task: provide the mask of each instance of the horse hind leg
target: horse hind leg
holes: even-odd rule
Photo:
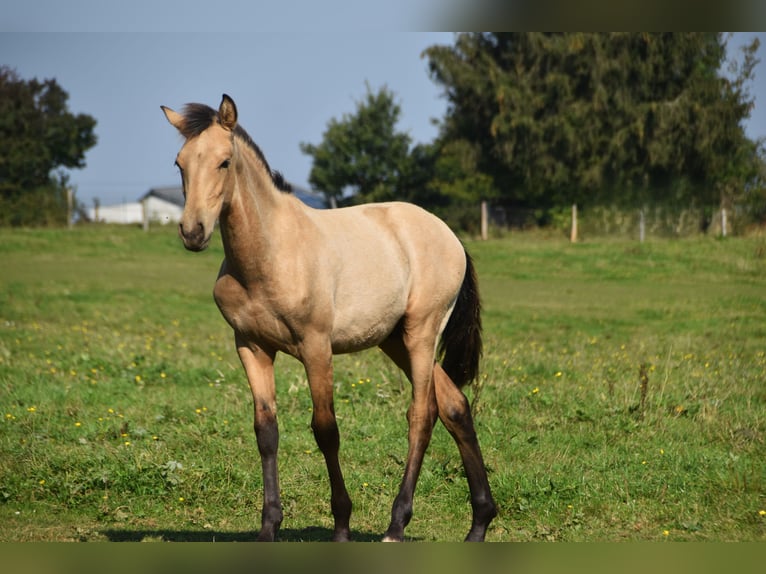
[[[464,467],[469,487],[473,515],[471,528],[465,539],[467,541],[483,541],[489,525],[498,512],[492,494],[467,399],[438,363],[433,363],[433,376],[434,402],[440,419],[456,442]],[[412,496],[403,496],[406,476],[392,511],[392,521],[384,540],[403,540],[403,530],[409,521],[412,510]],[[400,337],[391,337],[380,347],[408,377],[412,381],[412,368],[409,354]]]
[[[465,396],[437,362],[434,366],[434,385],[439,417],[457,444],[464,467],[470,491],[473,516],[471,528],[464,540],[480,542],[484,540],[487,528],[497,513],[497,508],[491,492],[483,459],[474,427],[468,402]]]
[[[412,401],[407,412],[407,418],[409,427],[408,442],[409,446],[404,475],[397,495],[392,506],[391,521],[383,539],[385,541],[403,541],[405,528],[410,521],[412,514],[414,493],[426,449],[429,445],[433,429],[437,416],[437,408],[432,376],[433,346],[423,340],[415,346],[408,347],[402,338],[396,337],[386,341],[381,347],[407,375],[413,386]]]

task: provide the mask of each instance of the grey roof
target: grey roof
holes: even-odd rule
[[[176,205],[183,207],[185,203],[181,186],[170,186],[166,187],[161,187],[151,188],[141,199],[148,197],[155,197]],[[319,209],[325,209],[329,207],[328,202],[323,194],[290,183],[294,195],[303,202],[311,207]]]
[[[170,186],[168,187],[159,187],[150,189],[141,199],[142,200],[148,197],[156,197],[178,206],[183,207],[185,203],[183,194],[183,190],[181,186]]]

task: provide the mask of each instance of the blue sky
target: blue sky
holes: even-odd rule
[[[406,29],[433,1],[416,3],[392,0],[362,14],[357,2],[334,0],[325,3],[282,0],[277,11],[266,3],[233,1],[217,4],[230,12],[206,4],[205,12],[176,12],[170,8],[178,2],[150,2],[143,0],[118,4],[107,13],[105,0],[80,0],[64,2],[25,0],[0,25],[0,64],[15,68],[23,79],[55,77],[70,96],[70,111],[90,114],[97,119],[98,144],[86,154],[87,168],[70,172],[79,199],[89,206],[96,196],[104,205],[137,199],[151,187],[178,184],[179,176],[173,162],[181,140],[160,112],[160,104],[178,108],[191,101],[217,106],[224,91],[233,97],[238,106],[241,123],[263,150],[271,166],[297,185],[307,186],[312,159],[299,151],[300,142],[319,143],[328,121],[353,111],[369,85],[374,91],[385,85],[396,94],[402,111],[398,128],[409,133],[414,142],[430,142],[438,131],[431,120],[442,117],[447,106],[439,88],[430,80],[422,50],[431,45],[452,43],[453,33],[392,31]],[[766,136],[766,66],[760,65],[756,77],[756,108],[747,129],[752,137]],[[330,23],[317,5],[336,7]],[[732,46],[754,35],[743,34],[735,36]],[[290,9],[300,9],[299,17],[291,18]],[[323,26],[309,27],[314,16]],[[183,14],[197,14],[192,22]]]
[[[161,112],[160,104],[178,109],[187,102],[201,102],[216,107],[225,91],[237,104],[241,123],[263,150],[270,164],[296,185],[307,185],[312,159],[300,151],[299,142],[319,143],[329,119],[351,112],[366,92],[366,81],[374,91],[384,85],[395,93],[402,108],[399,129],[409,132],[414,141],[431,141],[437,132],[430,119],[443,116],[446,103],[427,74],[427,63],[419,55],[428,45],[451,42],[452,34],[394,32],[300,33],[174,33],[0,34],[1,63],[14,67],[24,79],[54,77],[70,96],[70,111],[95,116],[99,141],[86,155],[87,167],[70,174],[80,200],[90,205],[95,196],[105,205],[138,198],[151,187],[175,184],[180,180],[173,163],[181,141]]]

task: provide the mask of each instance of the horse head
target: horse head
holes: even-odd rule
[[[179,228],[179,234],[187,250],[203,251],[208,245],[223,205],[234,150],[233,133],[237,123],[237,109],[233,100],[224,93],[218,112],[209,107],[199,104],[188,104],[181,114],[163,105],[162,109],[169,123],[175,127],[186,140],[178,154],[175,162],[181,173],[185,204]]]

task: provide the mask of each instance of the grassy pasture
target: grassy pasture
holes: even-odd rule
[[[468,390],[499,511],[487,536],[490,541],[766,540],[766,242],[765,238],[693,239],[641,243],[599,239],[571,245],[562,240],[522,234],[484,242],[465,242],[476,262],[484,301],[485,355],[481,380]],[[259,523],[261,476],[252,425],[250,395],[227,327],[212,301],[211,289],[223,253],[219,243],[200,255],[184,252],[172,229],[90,227],[68,230],[0,230],[0,541],[69,540],[251,540]],[[345,476],[354,504],[352,530],[356,540],[377,540],[384,533],[403,468],[409,384],[376,350],[336,358],[336,399]],[[281,540],[327,540],[330,536],[329,487],[323,461],[310,433],[310,400],[304,373],[296,361],[282,356],[277,362],[281,482],[285,515]],[[456,447],[438,424],[417,487],[414,516],[406,534],[414,540],[461,540],[471,523],[467,489]]]

